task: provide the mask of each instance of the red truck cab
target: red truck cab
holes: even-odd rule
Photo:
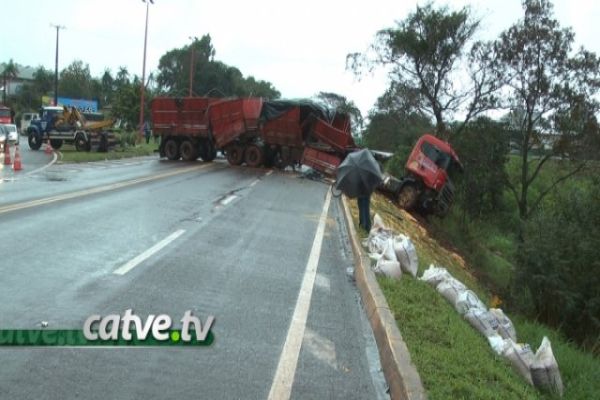
[[[411,152],[405,165],[406,176],[399,180],[390,176],[386,177],[382,189],[392,194],[400,206],[406,210],[417,209],[425,213],[434,213],[441,216],[446,215],[454,199],[454,186],[451,181],[449,172],[454,169],[462,170],[462,165],[456,153],[449,143],[429,134],[425,134],[418,139]]]

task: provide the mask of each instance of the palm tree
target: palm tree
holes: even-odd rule
[[[17,66],[13,61],[13,59],[10,59],[10,60],[6,65],[4,69],[3,74],[5,90],[5,96],[10,95],[9,91],[10,85],[11,80],[17,77],[18,75],[19,70]]]

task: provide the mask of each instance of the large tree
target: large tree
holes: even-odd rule
[[[223,96],[256,96],[272,98],[278,98],[280,94],[271,83],[256,79],[252,76],[245,78],[239,69],[214,59],[216,51],[212,44],[210,35],[205,35],[201,38],[194,40],[191,44],[178,48],[170,50],[161,57],[159,63],[157,80],[158,88],[161,92],[174,96],[185,96],[189,95],[190,73],[190,68],[193,68],[193,83],[192,91],[194,95],[208,95],[216,97]]]
[[[59,90],[60,95],[66,97],[86,99],[91,99],[95,97],[93,81],[88,64],[84,64],[81,60],[74,61],[62,71],[60,75]]]
[[[458,115],[464,115],[464,123],[490,106],[493,102],[493,93],[497,88],[496,81],[487,68],[489,61],[487,47],[480,43],[473,43],[473,38],[480,22],[473,18],[468,7],[454,12],[446,7],[437,8],[429,3],[423,6],[419,6],[395,27],[382,30],[377,33],[375,42],[367,53],[354,53],[347,56],[347,66],[359,75],[366,69],[381,66],[389,68],[391,84],[388,95],[399,97],[409,104],[413,111],[427,114],[435,119],[437,135],[447,138],[449,134],[448,125]],[[456,128],[460,130],[465,124],[461,124]]]
[[[12,80],[18,76],[19,69],[16,63],[14,63],[13,59],[10,59],[8,63],[4,67],[2,74],[4,88],[3,97],[4,95],[3,101],[6,102],[6,97],[10,96],[10,84]]]
[[[535,211],[547,194],[562,182],[582,170],[586,164],[585,158],[563,164],[563,170],[545,187],[540,190],[530,199],[531,187],[549,160],[577,154],[576,143],[582,143],[582,136],[592,133],[597,126],[594,115],[599,107],[594,98],[600,86],[600,64],[596,55],[582,48],[573,52],[574,34],[570,28],[562,28],[554,17],[551,2],[547,0],[523,0],[524,17],[500,35],[499,39],[493,44],[494,56],[494,67],[499,81],[503,86],[503,99],[505,106],[511,109],[512,129],[516,131],[520,156],[518,180],[506,181],[518,205],[520,218],[525,221]],[[532,150],[536,150],[539,154],[533,154]]]

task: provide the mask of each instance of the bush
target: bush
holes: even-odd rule
[[[527,224],[525,230],[525,239],[518,256],[519,267],[516,274],[516,293],[520,293],[521,305],[531,301],[536,315],[541,321],[560,329],[570,338],[599,354],[600,310],[600,214],[600,181],[596,179],[591,185],[572,186],[568,191],[557,192]],[[519,289],[527,289],[524,293]]]

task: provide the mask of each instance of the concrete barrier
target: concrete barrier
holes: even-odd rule
[[[391,399],[404,399],[415,400],[426,399],[427,395],[415,366],[411,360],[410,354],[399,330],[393,315],[381,290],[374,274],[370,267],[370,261],[363,252],[352,218],[346,197],[342,195],[342,202],[344,210],[344,215],[355,259],[355,278],[369,320],[377,343],[382,367],[390,392]]]

